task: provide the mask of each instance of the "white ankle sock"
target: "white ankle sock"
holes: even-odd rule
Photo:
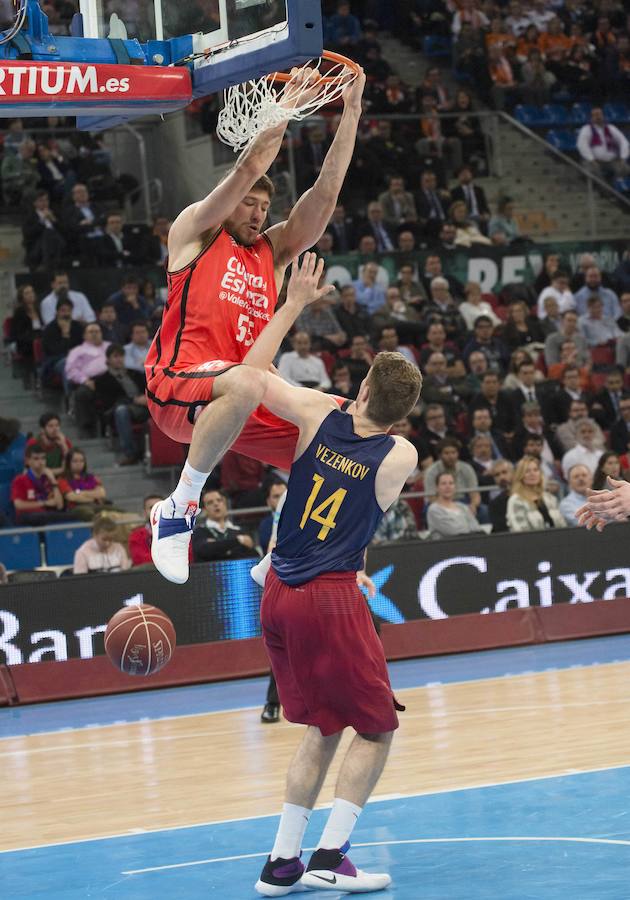
[[[182,517],[191,512],[190,508],[192,504],[198,507],[201,491],[210,473],[199,472],[195,469],[186,461],[177,486],[171,497],[175,506],[173,513],[173,518]]]
[[[273,848],[271,852],[271,860],[279,858],[290,859],[299,856],[302,844],[302,840],[312,812],[312,810],[294,804],[284,803],[278,830]]]
[[[350,802],[340,798],[335,798],[332,809],[317,848],[332,849],[339,849],[348,841],[359,816],[362,812],[362,808]]]

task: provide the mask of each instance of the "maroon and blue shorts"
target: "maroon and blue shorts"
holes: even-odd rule
[[[289,721],[318,727],[325,737],[350,726],[361,734],[377,734],[393,731],[399,726],[383,648],[374,626],[365,598],[357,586],[355,572],[327,573],[297,587],[288,586],[279,579],[272,568],[267,575],[261,608],[263,637],[270,659],[284,713]]]

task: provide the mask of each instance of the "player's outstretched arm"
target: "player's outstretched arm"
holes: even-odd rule
[[[601,532],[607,523],[613,521],[623,521],[630,516],[630,483],[614,479],[609,476],[607,480],[611,490],[593,491],[588,492],[588,501],[576,511],[576,517],[579,524],[585,526],[589,531],[593,528]]]
[[[240,155],[235,166],[205,199],[192,204],[182,211],[171,227],[168,240],[169,257],[173,262],[170,268],[177,268],[185,263],[196,254],[201,236],[216,229],[233,211],[259,178],[270,168],[280,149],[288,123],[283,123],[260,133],[246,150]],[[289,96],[294,88],[299,93],[301,85],[311,77],[310,70],[296,69],[292,71],[293,79],[286,85]]]
[[[365,75],[361,69],[359,75],[343,92],[344,108],[341,120],[334,139],[324,161],[316,182],[297,202],[287,220],[268,229],[267,234],[273,244],[276,267],[286,265],[289,261],[319,240],[334,211],[352,156],[362,109],[361,100],[365,84]]]
[[[170,229],[168,241],[169,258],[177,261],[170,268],[178,268],[178,258],[185,254],[189,246],[197,247],[203,234],[216,230],[223,221],[230,216],[238,204],[262,175],[266,173],[278,154],[286,128],[285,124],[262,132],[242,154],[230,172],[203,200],[193,203],[181,212]]]
[[[318,287],[324,268],[324,261],[321,257],[318,262],[316,253],[305,253],[300,266],[298,259],[293,260],[291,275],[288,286],[286,302],[274,315],[271,320],[265,327],[243,360],[244,364],[267,371],[271,365],[284,338],[306,306],[335,290],[333,285]]]

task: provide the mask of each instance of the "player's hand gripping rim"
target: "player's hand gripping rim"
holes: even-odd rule
[[[287,291],[287,305],[302,309],[308,305],[326,296],[334,290],[334,285],[324,285],[318,288],[324,269],[324,259],[320,257],[319,262],[315,253],[307,252],[303,256],[301,266],[297,258],[293,260],[290,278]]]

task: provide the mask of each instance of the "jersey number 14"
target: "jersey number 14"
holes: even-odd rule
[[[303,529],[310,518],[322,526],[317,535],[318,540],[325,540],[331,530],[336,527],[336,517],[347,493],[346,489],[339,488],[318,504],[314,506],[325,480],[321,475],[313,474],[314,485],[305,506],[299,529]]]

